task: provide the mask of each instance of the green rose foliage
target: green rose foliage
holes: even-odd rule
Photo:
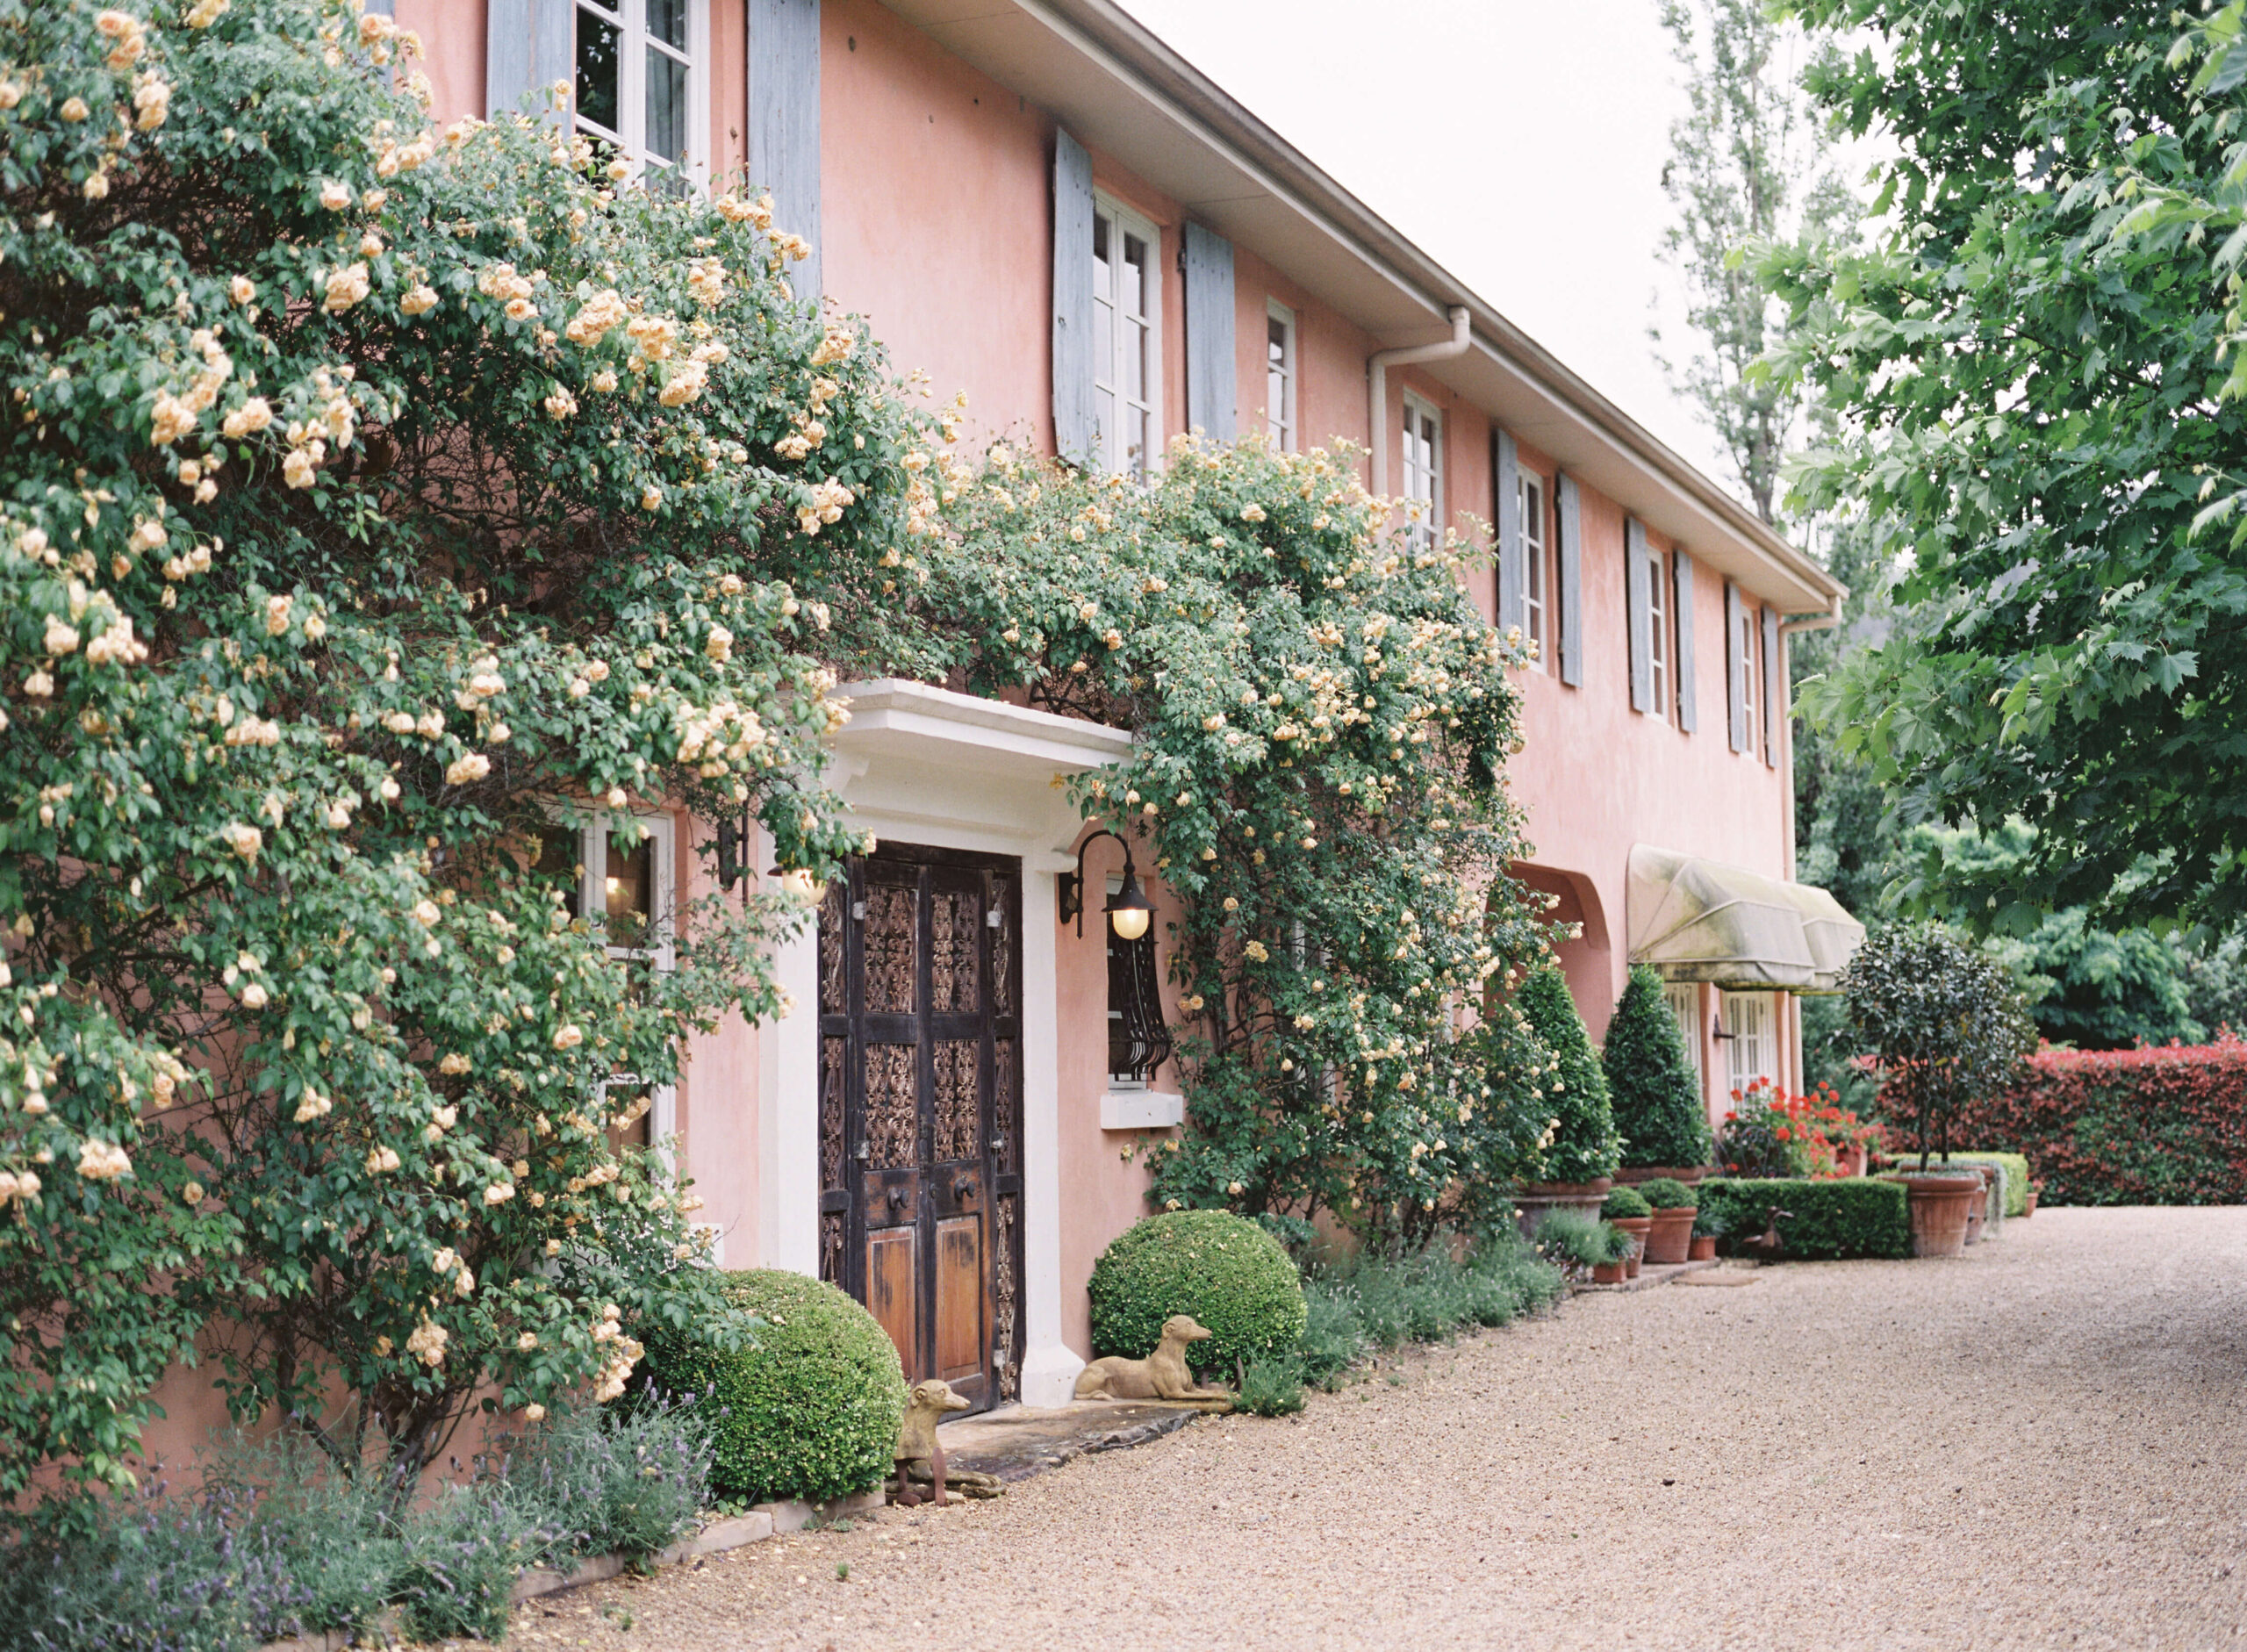
[[[1158,1347],[1166,1319],[1183,1312],[1213,1333],[1188,1348],[1188,1361],[1198,1369],[1231,1372],[1238,1362],[1270,1356],[1292,1347],[1304,1331],[1308,1314],[1300,1272],[1275,1239],[1253,1222],[1223,1210],[1182,1210],[1146,1217],[1112,1242],[1095,1264],[1088,1283],[1095,1354],[1145,1357]]]
[[[1620,1148],[1605,1079],[1562,974],[1557,966],[1548,965],[1532,970],[1515,994],[1514,1007],[1550,1057],[1543,1070],[1540,1104],[1548,1137],[1538,1167],[1543,1181],[1577,1184],[1612,1175],[1618,1166]]]
[[[1641,965],[1633,968],[1607,1030],[1600,1057],[1615,1124],[1623,1142],[1622,1163],[1633,1167],[1694,1167],[1709,1163],[1713,1146],[1700,1087],[1656,972]]]
[[[1181,442],[1147,484],[1018,463],[1000,446],[975,463],[939,457],[946,529],[927,570],[930,604],[955,619],[959,664],[977,689],[1026,688],[1030,703],[1131,729],[1139,740],[1124,763],[1072,782],[1085,813],[1132,836],[1185,910],[1167,937],[1187,1024],[1178,1031],[1190,1128],[1154,1159],[1154,1200],[1167,1206],[1224,1206],[1299,1225],[1327,1210],[1372,1236],[1424,1236],[1446,1222],[1493,1220],[1500,1187],[1532,1159],[1544,1116],[1532,1106],[1530,1075],[1543,1058],[1513,1023],[1467,1039],[1454,1033],[1454,1006],[1480,1001],[1485,979],[1542,947],[1541,931],[1504,870],[1524,849],[1500,774],[1517,738],[1517,695],[1505,675],[1524,656],[1479,617],[1461,583],[1461,552],[1389,532],[1341,456],[1281,454],[1253,441],[1225,449]]]
[[[803,786],[836,716],[829,665],[872,638],[822,635],[830,611],[881,616],[911,432],[876,355],[788,291],[758,204],[608,188],[589,151],[528,118],[434,132],[380,20],[341,0],[250,0],[102,12],[79,0],[0,1],[0,925],[12,926],[0,993],[0,1495],[21,1490],[45,1459],[119,1479],[158,1375],[207,1326],[235,1407],[314,1416],[348,1395],[356,1425],[319,1437],[349,1456],[374,1420],[401,1475],[433,1456],[477,1394],[511,1408],[623,1381],[635,1325],[729,1320],[658,1158],[609,1145],[633,1095],[603,1081],[671,1081],[686,1034],[775,1004],[758,943],[802,915],[772,898],[707,900],[637,935],[579,916],[571,874],[537,869],[541,833],[585,811],[669,800],[759,817],[782,864],[824,870],[851,845],[822,795]]]
[[[1935,896],[1973,925],[2025,933],[2050,910],[2087,905],[2099,922],[2185,915],[2231,923],[2247,910],[2239,797],[2247,782],[2239,704],[2247,664],[2247,402],[2241,274],[2246,6],[2086,6],[2075,0],[2028,0],[1999,8],[1904,0],[1794,0],[1784,11],[1858,44],[1812,70],[1813,91],[1848,130],[1883,134],[1872,242],[1766,248],[1760,268],[1789,311],[1776,374],[1813,386],[1835,413],[1836,441],[1805,454],[1793,474],[1796,505],[1870,523],[1894,580],[1887,635],[1801,694],[1802,705],[1891,794],[1886,832],[1928,819],[1993,830],[2016,816],[2035,829],[2025,856],[1964,868],[1923,851],[1899,886],[1907,899]]]

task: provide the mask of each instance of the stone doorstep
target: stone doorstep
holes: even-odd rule
[[[1719,1261],[1714,1258],[1668,1265],[1643,1265],[1638,1277],[1613,1284],[1577,1284],[1574,1289],[1583,1293],[1623,1293],[1651,1289],[1687,1275],[1717,1268]]]

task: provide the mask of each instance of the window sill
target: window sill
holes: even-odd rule
[[[1183,1095],[1147,1091],[1109,1091],[1102,1094],[1099,1122],[1102,1129],[1112,1131],[1171,1128],[1182,1124],[1184,1110]]]

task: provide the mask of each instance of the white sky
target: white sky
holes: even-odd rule
[[[1708,430],[1669,389],[1646,335],[1654,295],[1675,285],[1654,251],[1669,212],[1659,183],[1670,121],[1684,106],[1654,0],[1121,0],[1129,11],[1272,127],[1660,438],[1727,487],[1737,487]],[[1683,330],[1665,326],[1674,352],[1683,355]]]

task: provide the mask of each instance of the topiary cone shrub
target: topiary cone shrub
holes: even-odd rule
[[[1223,1210],[1174,1211],[1145,1218],[1113,1241],[1095,1264],[1088,1285],[1094,1354],[1144,1357],[1158,1347],[1164,1320],[1175,1314],[1188,1314],[1214,1334],[1188,1348],[1189,1361],[1199,1369],[1217,1370],[1293,1347],[1305,1329],[1307,1311],[1299,1271],[1275,1239],[1253,1222]]]
[[[671,1332],[651,1337],[645,1354],[648,1375],[664,1393],[695,1396],[698,1408],[711,1419],[714,1451],[712,1488],[721,1496],[752,1501],[793,1499],[815,1502],[866,1490],[888,1476],[907,1397],[900,1359],[888,1336],[866,1310],[830,1284],[791,1271],[745,1270],[727,1274],[723,1289],[730,1304],[762,1319],[753,1344],[730,1354]]]
[[[1601,1059],[1614,1126],[1621,1138],[1621,1164],[1630,1167],[1690,1167],[1709,1164],[1714,1147],[1699,1085],[1657,973],[1647,966],[1634,967],[1608,1028]]]
[[[1553,1120],[1550,1139],[1542,1151],[1543,1174],[1547,1183],[1582,1184],[1612,1175],[1619,1164],[1619,1148],[1605,1078],[1561,971],[1548,964],[1530,973],[1518,991],[1516,1002],[1555,1065],[1544,1084],[1544,1101]]]

